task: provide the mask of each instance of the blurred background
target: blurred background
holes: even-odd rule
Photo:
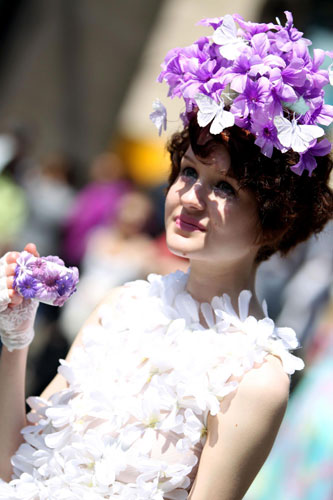
[[[160,139],[149,117],[155,97],[166,102],[167,87],[156,82],[161,63],[170,48],[189,44],[207,32],[207,28],[194,26],[199,19],[236,12],[253,21],[285,21],[284,10],[292,10],[295,25],[313,40],[313,46],[333,51],[333,0],[234,0],[232,4],[223,0],[34,0],[0,0],[0,249],[2,254],[11,249],[21,250],[28,241],[35,241],[42,255],[58,254],[69,264],[80,267],[81,277],[77,293],[62,309],[41,305],[38,316],[36,340],[31,347],[27,385],[27,395],[40,393],[56,372],[59,357],[65,357],[69,346],[83,322],[109,289],[130,280],[144,277],[151,272],[166,273],[178,268],[187,269],[187,261],[172,256],[166,248],[163,227],[164,192],[169,163],[165,148],[166,135]],[[332,222],[321,235],[301,245],[285,260],[275,256],[260,267],[257,286],[260,297],[267,299],[270,316],[282,326],[292,326],[297,332],[303,348],[297,353],[306,361],[306,369],[293,380],[292,392],[287,414],[270,457],[246,496],[246,500],[327,500],[333,498],[333,381],[333,226]],[[180,128],[179,114],[183,104],[174,100],[168,103],[168,135]],[[327,103],[333,104],[333,94],[331,86],[327,91]]]

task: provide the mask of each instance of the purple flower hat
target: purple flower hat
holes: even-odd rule
[[[239,14],[204,20],[197,23],[214,29],[212,36],[201,38],[188,47],[171,49],[166,55],[158,81],[167,83],[169,87],[168,97],[185,99],[185,111],[180,115],[185,126],[192,114],[196,113],[199,126],[204,127],[210,124],[210,133],[219,134],[226,128],[235,125],[249,130],[255,137],[255,142],[265,156],[272,157],[273,147],[284,153],[289,150],[299,153],[299,162],[291,169],[298,175],[307,169],[309,176],[317,165],[315,156],[324,156],[331,151],[331,143],[324,136],[325,130],[320,126],[329,126],[333,121],[333,106],[324,103],[324,87],[328,84],[333,85],[333,63],[327,70],[320,68],[326,56],[333,58],[333,53],[315,48],[311,57],[308,48],[311,44],[293,25],[292,13],[285,11],[287,20],[284,27],[277,18],[278,24],[246,22]],[[154,112],[149,116],[161,134],[167,123],[167,112],[163,104],[157,99],[153,105]]]

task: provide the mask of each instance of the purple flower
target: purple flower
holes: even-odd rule
[[[253,81],[250,79],[247,80],[246,86],[242,94],[237,97],[234,101],[232,105],[231,110],[235,115],[246,117],[251,113],[256,111],[260,107],[267,107],[272,101],[271,88],[271,84],[269,80],[265,77],[260,77],[257,81]]]
[[[181,98],[185,83],[190,81],[199,82],[199,86],[210,78],[216,64],[211,56],[209,49],[209,38],[203,37],[196,42],[189,46],[182,49],[174,49],[169,52],[162,67],[163,69],[158,78],[160,82],[164,80],[169,84],[169,95],[173,97],[177,96]]]
[[[333,122],[333,105],[325,105],[322,97],[318,97],[310,100],[310,109],[305,115],[304,119],[304,123],[309,124],[314,124],[318,123],[323,125],[328,126]]]
[[[197,25],[208,26],[212,26],[215,31],[223,22],[223,17],[216,17],[214,18],[205,18],[198,22]]]
[[[250,39],[255,35],[259,33],[264,33],[271,29],[274,29],[275,27],[273,23],[260,23],[250,22],[244,21],[243,17],[238,14],[234,14],[233,17],[234,19],[244,31],[244,36],[245,38]]]
[[[270,43],[268,38],[266,34],[264,33],[259,33],[254,35],[251,39],[251,45],[253,49],[253,54],[256,55],[260,56],[260,58],[263,58],[267,56],[270,48]]]
[[[30,268],[34,277],[39,278],[37,277],[43,276],[44,273],[46,268],[46,263],[44,260],[40,258],[36,258],[36,260],[31,263]]]
[[[325,56],[325,51],[322,49],[313,49],[312,72],[317,72],[320,68],[320,67],[324,60]]]
[[[56,291],[57,291],[58,285],[58,280],[60,279],[60,275],[58,271],[56,270],[49,270],[44,274],[43,279],[43,286],[48,293],[52,293]]]
[[[178,84],[182,81],[183,71],[180,65],[179,56],[177,49],[173,49],[166,57],[165,62],[162,66],[163,69],[158,77],[158,81],[162,82],[164,79],[168,83],[169,87],[169,95],[172,95],[174,90]]]
[[[250,58],[243,52],[239,57],[233,64],[233,65],[225,70],[224,75],[221,79],[222,84],[224,86],[230,83],[230,87],[237,92],[241,93],[245,89],[248,78],[248,73],[251,67]]]
[[[307,45],[312,44],[309,40],[302,38],[303,33],[297,30],[293,25],[293,17],[290,11],[285,11],[285,13],[287,20],[285,27],[277,27],[279,30],[275,37],[275,41],[278,48],[283,52],[287,52],[291,51],[295,43],[299,41],[303,42]]]
[[[53,305],[56,306],[62,307],[66,301],[68,297],[64,295],[65,296],[60,296],[56,298],[53,302]]]
[[[297,87],[301,87],[304,85],[307,75],[305,68],[304,60],[300,58],[294,58],[290,63],[285,69],[283,69],[281,73],[284,83]]]
[[[302,38],[303,32],[298,31],[293,25],[293,17],[291,12],[289,11],[284,11],[285,14],[287,19],[286,23],[285,28],[289,35],[290,39],[290,40],[295,41],[300,40],[298,39]]]
[[[210,61],[208,60],[201,64],[197,59],[192,59],[189,63],[186,68],[185,81],[181,87],[181,91],[184,97],[184,98],[188,98],[193,99],[197,93],[201,93],[204,88],[204,84],[209,81],[212,77],[214,69],[216,65],[215,60]]]
[[[302,89],[302,94],[301,94],[307,105],[309,109],[315,109],[319,106],[319,102],[324,100],[324,92],[321,88],[317,87],[312,87],[310,83],[310,80],[307,80],[303,88]],[[305,118],[305,114],[303,118],[304,119]]]
[[[20,279],[16,281],[16,286],[20,295],[21,295],[26,299],[28,299],[35,298],[37,294],[38,290],[38,281],[32,276],[28,274],[27,274]]]
[[[312,58],[311,58],[306,41],[302,39],[295,43],[294,43],[292,51],[287,54],[284,55],[286,61],[289,63],[294,59],[299,58],[297,59],[302,59],[304,62],[305,67],[310,71],[311,71],[313,64]]]
[[[251,130],[252,124],[252,120],[251,115],[249,115],[245,117],[239,115],[235,115],[235,123],[238,127],[243,128],[249,130]]]
[[[67,274],[61,277],[57,280],[58,292],[59,296],[64,298],[66,301],[76,290],[76,286],[79,280],[79,273],[77,267],[70,267]],[[58,303],[59,301],[57,297],[57,303],[54,302],[54,305],[63,305]]]
[[[25,251],[22,251],[19,256],[16,262],[19,269],[20,274],[23,274],[31,269],[31,265],[35,262],[36,257],[29,252]]]
[[[58,285],[57,283],[61,276],[58,270],[48,268],[44,274],[41,278],[40,288],[38,289],[37,298],[43,301],[52,302],[54,298],[58,296]]]
[[[268,157],[272,157],[273,147],[281,149],[281,145],[277,137],[277,131],[275,126],[272,120],[266,113],[262,112],[257,112],[253,117],[252,125],[251,130],[256,136],[255,144],[261,148],[261,153]]]
[[[57,286],[57,291],[60,296],[64,295],[68,296],[73,292],[71,291],[75,288],[75,284],[73,276],[71,276],[65,275],[57,280],[56,282]]]
[[[274,95],[276,95],[279,101],[288,102],[294,102],[298,100],[298,96],[292,86],[284,82],[282,72],[280,68],[274,67],[270,74],[270,82],[271,82]]]
[[[325,138],[319,142],[318,142],[304,153],[300,155],[300,161],[295,165],[291,167],[291,170],[300,176],[304,170],[308,170],[310,177],[315,167],[316,169],[317,163],[315,157],[318,156],[325,156],[330,153],[331,149],[331,142]]]
[[[53,262],[61,266],[65,266],[65,264],[63,260],[57,256],[50,255],[46,257],[43,257],[44,260],[49,262]]]
[[[290,39],[288,32],[284,29],[280,29],[282,30],[276,35],[275,40],[276,45],[281,52],[288,52],[292,50],[293,43]]]

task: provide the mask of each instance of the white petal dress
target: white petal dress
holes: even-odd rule
[[[266,355],[272,353],[280,357],[285,371],[289,374],[303,367],[303,362],[288,351],[298,346],[294,331],[288,328],[276,328],[272,320],[267,317],[259,321],[247,314],[251,293],[245,290],[240,294],[237,315],[228,296],[215,297],[210,304],[199,304],[186,292],[187,274],[178,271],[166,276],[150,275],[147,281],[136,281],[126,285],[113,308],[101,306],[99,326],[86,327],[83,347],[77,347],[69,364],[62,360],[58,371],[67,379],[68,388],[55,394],[48,400],[37,397],[27,399],[33,411],[27,416],[31,424],[22,430],[25,441],[12,458],[14,472],[13,479],[8,483],[0,481],[0,500],[95,500],[110,499],[141,500],[186,499],[195,476],[201,451],[205,441],[207,414],[217,414],[222,397],[237,388],[237,382],[229,380],[232,375],[239,377],[255,365],[263,363]],[[200,324],[199,311],[204,318],[208,328]]]

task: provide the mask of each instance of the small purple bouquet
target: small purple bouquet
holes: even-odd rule
[[[35,299],[47,304],[61,307],[76,290],[76,286],[79,280],[79,273],[77,267],[66,267],[62,259],[56,256],[36,257],[26,251],[22,251],[17,261],[17,265],[15,271],[13,288],[25,299]]]

